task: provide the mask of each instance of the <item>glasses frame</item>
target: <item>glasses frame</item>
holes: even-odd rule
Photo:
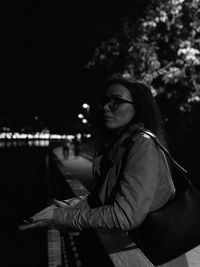
[[[121,104],[125,103],[134,104],[134,102],[120,98],[114,97],[116,98],[111,98],[102,103],[99,103],[100,108],[103,109],[104,106],[108,104],[108,106],[110,110],[110,111],[114,111],[118,109],[120,105]],[[118,102],[119,103],[115,103],[116,107],[112,107],[112,105],[111,101],[114,101],[112,100],[117,100]]]

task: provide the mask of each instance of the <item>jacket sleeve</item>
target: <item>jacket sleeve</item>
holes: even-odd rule
[[[126,231],[136,228],[143,220],[151,208],[155,193],[158,180],[158,150],[152,139],[142,134],[136,141],[130,150],[128,155],[123,173],[119,179],[115,196],[113,203],[110,205],[106,205],[92,209],[88,207],[70,209],[66,208],[59,208],[55,209],[53,217],[53,223],[58,227],[65,227],[72,230],[80,230],[92,228],[103,228],[116,229]]]

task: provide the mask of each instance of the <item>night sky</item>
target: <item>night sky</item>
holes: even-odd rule
[[[43,3],[43,1],[36,1],[30,0],[25,2],[13,1],[6,3],[1,7],[0,12],[1,33],[0,34],[1,52],[0,56],[1,72],[0,80],[1,88],[0,123],[0,127],[5,124],[9,125],[14,129],[18,129],[30,125],[34,117],[38,116],[50,130],[60,132],[66,132],[73,128],[77,114],[81,111],[81,104],[91,98],[95,91],[93,79],[91,78],[92,72],[88,71],[85,67],[95,48],[109,33],[116,30],[119,25],[121,17],[123,16],[132,1],[123,2],[127,4],[122,5],[120,0],[78,1],[58,1]]]

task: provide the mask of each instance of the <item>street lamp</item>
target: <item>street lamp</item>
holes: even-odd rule
[[[89,109],[89,105],[86,103],[85,103],[81,106],[85,109]]]
[[[82,121],[85,125],[88,121],[86,119],[83,119]]]
[[[84,117],[84,115],[80,113],[79,115],[78,113],[78,118],[83,119]]]
[[[90,123],[88,122],[90,109],[90,105],[86,103],[83,103],[82,106],[82,113],[80,113],[78,114],[78,118],[81,119],[81,125],[80,122],[77,124],[79,128],[80,128],[83,133],[88,132],[90,129]]]
[[[83,108],[87,110],[87,114],[89,114],[90,110],[90,108],[89,104],[85,103],[82,105]]]

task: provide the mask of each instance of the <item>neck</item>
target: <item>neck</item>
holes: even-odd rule
[[[113,145],[122,135],[125,131],[126,129],[127,128],[123,127],[115,130],[108,130],[106,133],[106,147],[109,147]]]

